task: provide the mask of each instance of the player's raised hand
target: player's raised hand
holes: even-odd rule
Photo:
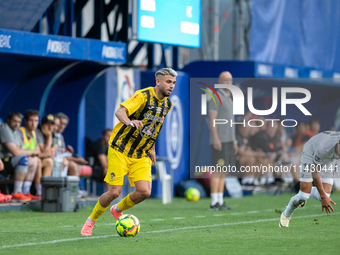
[[[132,121],[131,121],[129,125],[133,127],[136,127],[137,130],[139,127],[143,127],[143,121],[139,120],[134,120]]]
[[[333,211],[334,213],[334,210],[331,204],[336,204],[333,200],[328,197],[324,197],[326,198],[321,198],[322,208],[322,212],[324,212],[324,209],[327,214],[328,214],[332,212]]]

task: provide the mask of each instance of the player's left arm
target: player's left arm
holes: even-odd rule
[[[317,164],[314,164],[316,168],[314,169],[318,169],[317,171],[312,171],[312,175],[313,181],[320,195],[321,199],[322,208],[322,212],[325,210],[327,214],[332,212],[333,211],[334,213],[334,210],[331,204],[334,204],[335,206],[335,202],[332,199],[327,196],[324,190],[321,179],[320,180],[319,171],[318,173],[319,168],[321,168],[321,165]]]
[[[150,153],[152,162],[153,165],[156,166],[156,158],[155,147],[155,143],[151,149]]]
[[[320,150],[316,151],[313,158],[313,162],[314,162],[311,166],[312,175],[313,181],[320,195],[321,199],[322,208],[322,212],[325,210],[327,214],[332,212],[334,210],[331,204],[335,204],[335,202],[327,196],[322,184],[322,182],[319,173],[322,169],[323,164],[325,155],[327,154],[327,152],[324,148]]]

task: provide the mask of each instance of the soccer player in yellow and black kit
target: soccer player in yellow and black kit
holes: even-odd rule
[[[117,204],[113,205],[110,210],[116,220],[123,214],[122,212],[134,206],[149,197],[151,193],[151,165],[156,164],[155,147],[155,141],[161,129],[165,117],[172,107],[172,103],[169,98],[175,86],[177,73],[172,68],[164,68],[157,71],[155,75],[156,79],[156,86],[136,91],[133,97],[120,104],[120,108],[114,113],[120,122],[114,128],[111,135],[109,143],[108,160],[108,170],[104,181],[108,183],[109,187],[108,191],[101,196],[91,214],[86,221],[81,231],[81,235],[86,236],[91,236],[94,225],[97,220],[106,210],[112,201],[120,195],[122,188],[124,176],[128,175],[129,180],[131,187],[136,186],[136,190],[129,194]]]

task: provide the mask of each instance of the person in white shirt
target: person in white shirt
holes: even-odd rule
[[[284,212],[281,214],[279,226],[288,228],[292,213],[299,207],[303,207],[310,196],[320,201],[322,205],[322,212],[325,210],[327,214],[332,212],[334,210],[331,204],[335,204],[333,200],[329,198],[332,189],[334,172],[338,170],[337,167],[336,162],[340,157],[340,132],[326,131],[314,136],[304,145],[301,157],[300,172],[300,189],[299,193],[292,197]],[[311,186],[314,181],[315,187]]]

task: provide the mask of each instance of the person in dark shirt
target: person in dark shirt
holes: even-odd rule
[[[264,161],[262,160],[266,157],[266,153],[262,151],[255,151],[251,148],[250,139],[249,137],[251,128],[252,127],[239,125],[240,126],[237,126],[236,138],[238,143],[238,153],[236,156],[237,164],[239,167],[244,166],[250,166],[259,165]],[[256,173],[250,172],[245,172],[243,176],[242,177],[242,185],[253,185],[256,175],[257,177]]]
[[[261,151],[265,153],[267,157],[263,158],[263,162],[261,162],[263,166],[275,166],[277,162],[281,157],[282,153],[282,148],[281,143],[278,142],[276,136],[279,127],[279,123],[275,121],[271,122],[266,122],[266,130],[262,131],[251,137],[250,141],[251,147],[254,151]],[[261,173],[262,175],[260,182],[260,184],[265,184],[266,180],[267,173]],[[267,185],[275,180],[271,177],[267,181]]]
[[[268,122],[265,130],[258,133],[252,137],[251,138],[251,143],[252,149],[258,151],[262,151],[269,154],[270,153],[275,153],[279,154],[279,153],[282,149],[282,148],[277,142],[275,137],[278,129],[278,125],[280,125],[276,122]]]
[[[97,181],[103,182],[105,176],[107,172],[108,164],[107,153],[108,155],[108,144],[112,130],[113,129],[104,129],[102,132],[101,138],[96,141],[92,144],[92,154],[94,158],[92,178],[96,180]]]
[[[299,122],[295,128],[296,129],[296,133],[291,137],[292,141],[292,147],[296,148],[298,146],[301,144],[303,136],[305,135],[306,129],[305,123],[301,122]]]

